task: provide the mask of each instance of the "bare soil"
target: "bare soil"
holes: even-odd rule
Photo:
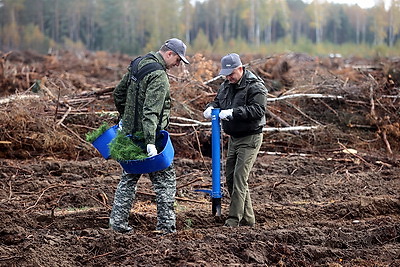
[[[397,98],[385,96],[398,96],[398,82],[390,73],[398,73],[398,61],[391,59],[370,60],[364,59],[317,59],[304,55],[281,55],[268,58],[260,56],[244,56],[244,62],[253,62],[252,68],[269,84],[271,97],[294,93],[324,93],[344,96],[347,100],[327,99],[301,99],[291,102],[269,103],[269,110],[290,124],[320,127],[309,131],[289,132],[265,132],[263,145],[249,180],[257,224],[253,227],[226,228],[222,226],[228,209],[229,197],[225,187],[222,202],[222,217],[212,217],[210,197],[197,189],[209,189],[211,184],[210,128],[204,125],[186,126],[182,118],[206,122],[202,118],[203,105],[212,99],[219,82],[203,83],[217,74],[218,59],[208,60],[196,54],[186,74],[171,73],[172,93],[174,105],[172,124],[170,130],[176,153],[174,161],[177,173],[177,233],[159,237],[155,231],[156,209],[153,190],[145,174],[139,183],[136,201],[131,211],[130,223],[135,230],[125,235],[108,230],[108,218],[121,171],[120,165],[113,160],[105,160],[83,139],[86,132],[98,126],[103,121],[116,122],[116,117],[99,111],[113,111],[111,93],[95,94],[107,87],[115,86],[130,60],[126,56],[97,54],[38,57],[15,53],[14,58],[3,56],[1,81],[3,99],[24,95],[38,95],[38,99],[14,100],[0,104],[0,149],[0,266],[279,266],[400,266],[400,217],[399,104]],[[27,92],[27,85],[41,79],[37,93]],[[268,127],[282,127],[282,121],[268,116]],[[30,72],[22,72],[23,66],[30,66]],[[226,135],[222,144],[226,148]]]

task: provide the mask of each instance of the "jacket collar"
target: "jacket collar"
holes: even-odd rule
[[[166,63],[164,59],[160,53],[158,52],[149,52],[152,53],[154,56],[155,54],[155,56],[160,64],[162,65],[165,70],[166,68]]]
[[[233,84],[229,84],[228,80],[225,81],[225,86],[230,86],[235,89],[244,89],[242,88],[246,87],[246,76],[248,75],[248,71],[246,70],[244,66],[243,67],[243,74],[241,78],[238,82],[239,83]]]
[[[236,88],[239,89],[244,88],[246,85],[246,81],[247,71],[245,67],[243,65],[243,74],[241,78],[238,82]]]

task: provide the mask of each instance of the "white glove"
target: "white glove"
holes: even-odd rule
[[[203,113],[204,118],[209,119],[211,118],[212,109],[215,107],[209,106]]]
[[[121,119],[118,124],[118,130],[122,130],[122,119]]]
[[[154,144],[147,144],[147,153],[149,157],[150,157],[154,156],[158,154],[157,151],[157,150]]]
[[[228,109],[226,110],[221,110],[219,114],[219,118],[223,120],[227,120],[228,121],[233,118],[233,109]]]

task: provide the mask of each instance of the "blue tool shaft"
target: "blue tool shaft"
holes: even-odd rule
[[[219,117],[220,109],[214,108],[211,113],[212,117],[212,187],[211,198],[222,198],[221,187],[221,173],[220,140],[220,121]]]

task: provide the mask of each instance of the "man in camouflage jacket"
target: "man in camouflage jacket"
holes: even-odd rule
[[[229,135],[228,147],[225,170],[227,187],[230,197],[230,202],[228,218],[225,222],[225,226],[233,227],[240,226],[254,226],[255,220],[248,184],[249,175],[256,158],[261,145],[263,136],[262,129],[266,122],[265,115],[267,90],[262,80],[243,66],[242,65],[239,55],[232,53],[222,58],[221,62],[222,68],[219,74],[226,77],[226,80],[222,83],[214,100],[206,106],[208,106],[204,113],[204,118],[211,118],[211,110],[214,108],[221,108],[219,116],[222,121],[222,127],[225,133]]]
[[[185,57],[186,45],[179,39],[173,38],[166,41],[159,50],[158,52],[151,52],[139,62],[138,69],[152,62],[157,62],[163,67],[149,73],[141,80],[137,82],[131,80],[131,70],[129,67],[127,72],[115,89],[114,94],[114,101],[119,112],[122,118],[122,133],[127,135],[137,132],[143,132],[148,156],[154,156],[158,153],[155,145],[157,132],[164,129],[168,126],[171,106],[170,91],[170,87],[166,70],[175,66],[179,66],[181,61],[187,64],[189,63]],[[156,194],[157,210],[157,225],[156,230],[161,234],[168,234],[176,231],[176,222],[174,209],[174,205],[176,189],[176,175],[173,164],[161,171],[149,173],[149,177],[153,185]],[[109,223],[112,229],[119,232],[130,232],[132,229],[128,224],[129,213],[135,197],[137,183],[141,175],[139,174],[129,174],[123,171],[121,178],[115,193],[114,201]]]

